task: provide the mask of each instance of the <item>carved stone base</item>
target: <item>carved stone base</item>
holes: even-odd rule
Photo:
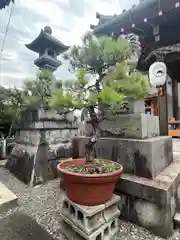
[[[72,156],[72,139],[77,133],[77,126],[73,122],[67,121],[66,116],[54,115],[41,109],[34,112],[26,112],[27,115],[23,116],[23,122],[19,130],[16,135],[16,143],[12,151],[11,155],[7,161],[5,167],[13,173],[16,177],[22,181],[27,184],[35,185],[56,177],[57,177],[57,166],[58,162],[62,159],[68,158]]]

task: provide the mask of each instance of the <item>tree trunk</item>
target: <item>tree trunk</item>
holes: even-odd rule
[[[90,120],[92,125],[93,131],[93,135],[89,140],[89,141],[85,146],[85,158],[87,163],[92,163],[94,161],[96,153],[95,155],[95,145],[98,139],[98,135],[97,131],[99,123],[98,121],[98,117],[95,111],[93,106],[92,106],[90,107],[89,108],[89,112],[91,120]]]

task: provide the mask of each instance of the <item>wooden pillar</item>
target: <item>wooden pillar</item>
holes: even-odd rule
[[[167,95],[167,81],[164,85],[162,90],[163,94],[159,96],[159,116],[160,132],[160,136],[167,136],[168,134],[168,112]]]
[[[179,118],[179,114],[178,99],[178,84],[177,80],[173,79],[172,80],[172,102],[173,114],[173,118],[174,116],[175,120],[178,120]]]

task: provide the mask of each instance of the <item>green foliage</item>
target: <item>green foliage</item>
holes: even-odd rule
[[[132,49],[130,44],[129,44],[127,40],[118,38],[119,39],[117,39],[110,37],[104,37],[96,38],[90,34],[89,34],[84,37],[82,45],[76,45],[72,47],[68,54],[65,55],[65,59],[69,60],[74,70],[80,69],[81,68],[85,69],[89,72],[95,74],[99,74],[101,75],[107,69],[111,66],[113,66],[118,62],[124,61],[130,57],[132,53]]]
[[[88,79],[86,77],[86,71],[85,69],[81,69],[77,72],[76,77],[76,79],[71,80],[61,81],[61,84],[58,84],[58,88],[56,87],[53,92],[51,97],[50,104],[51,108],[55,109],[59,112],[63,112],[68,110],[82,109],[86,104],[87,106],[89,98],[86,96],[87,90]]]
[[[3,122],[15,122],[20,120],[21,112],[25,109],[30,107],[35,108],[42,106],[47,106],[49,103],[49,99],[51,98],[51,94],[52,90],[51,88],[53,80],[53,76],[52,73],[46,70],[41,71],[36,74],[36,79],[30,80],[26,80],[24,83],[23,89],[12,88],[6,89],[2,87],[0,87],[0,121]]]
[[[49,103],[49,99],[51,98],[52,87],[53,83],[53,75],[50,71],[46,70],[42,70],[38,72],[35,79],[31,80],[26,80],[24,83],[23,89],[26,93],[26,97],[25,102],[27,107],[48,107]]]
[[[84,174],[93,174],[108,173],[120,170],[121,166],[121,165],[118,164],[114,162],[114,164],[112,161],[112,163],[105,160],[96,159],[96,164],[89,165],[91,164],[75,164],[65,168],[66,171],[74,172]]]
[[[129,100],[134,100],[141,99],[145,97],[148,91],[149,86],[147,76],[143,75],[139,72],[134,72],[130,74],[132,75],[127,74],[128,70],[128,66],[124,63],[118,65],[111,71],[101,80],[102,88],[100,92],[97,91],[96,86],[96,80],[91,84],[88,78],[88,74],[85,69],[81,69],[77,72],[75,80],[69,80],[62,82],[61,87],[53,93],[50,104],[52,108],[54,108],[58,111],[62,111],[62,109],[67,112],[69,107],[70,110],[88,108],[92,106],[96,107],[100,103],[112,110],[116,110],[120,109],[123,104]]]
[[[83,44],[80,46],[74,46],[65,57],[69,59],[76,74],[76,78],[63,81],[54,81],[53,74],[46,70],[39,71],[35,79],[25,81],[24,83],[23,90],[11,89],[8,90],[0,89],[0,113],[2,113],[1,118],[3,114],[12,119],[19,119],[22,110],[29,107],[35,108],[42,107],[50,107],[60,112],[72,111],[76,109],[82,110],[91,106],[97,107],[101,103],[112,110],[120,108],[123,103],[130,99],[138,99],[142,98],[146,95],[148,88],[148,82],[147,78],[139,72],[133,72],[129,75],[130,69],[127,61],[133,54],[135,45],[131,45],[126,39],[115,39],[111,37],[106,37],[96,38],[89,34],[83,40]],[[83,111],[87,116],[87,111]]]
[[[108,106],[112,108],[116,108],[121,105],[124,101],[124,95],[120,94],[119,90],[115,85],[114,81],[111,81],[111,84],[100,86],[103,82],[104,77],[109,69],[109,68],[114,67],[119,62],[123,62],[127,60],[132,54],[132,48],[128,41],[124,39],[117,39],[110,37],[106,37],[96,38],[90,34],[87,34],[83,39],[83,44],[81,45],[72,47],[68,54],[64,57],[69,60],[73,68],[76,73],[76,79],[63,82],[59,90],[54,92],[51,102],[51,107],[58,109],[61,109],[65,107],[71,106],[71,108],[76,109],[88,108],[90,106],[97,106],[98,102],[101,102]],[[89,77],[94,75],[93,82]],[[122,69],[124,70],[124,76],[126,76],[126,69]],[[64,103],[68,101],[68,106]],[[97,75],[97,79],[95,79],[95,74]]]
[[[19,121],[21,112],[23,108],[24,104],[24,99],[25,93],[22,91],[18,89],[14,88],[6,89],[1,87],[0,94],[0,121],[3,122],[8,122]]]
[[[103,83],[106,86],[108,86],[115,90],[121,95],[123,95],[126,100],[133,100],[142,99],[147,95],[149,87],[148,78],[148,76],[143,74],[138,71],[135,71],[130,74],[127,74],[128,70],[128,66],[124,63],[120,63],[110,72],[105,76]]]

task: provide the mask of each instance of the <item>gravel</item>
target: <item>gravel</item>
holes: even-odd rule
[[[33,188],[25,185],[14,177],[9,172],[2,168],[0,168],[0,182],[4,183],[9,189],[17,195],[19,202],[19,206],[11,210],[4,214],[0,214],[0,239],[3,240],[24,240],[28,239],[39,240],[38,233],[43,237],[43,228],[50,234],[46,237],[48,238],[42,237],[46,240],[52,239],[57,240],[68,240],[61,234],[61,223],[60,210],[62,202],[63,195],[63,191],[59,188],[59,179],[57,179],[50,181],[44,185],[38,186]],[[162,240],[162,238],[153,235],[148,231],[142,228],[127,222],[120,221],[119,235],[118,240],[157,240]],[[33,236],[29,239],[29,235],[26,229],[26,235],[23,239],[21,231],[25,230],[25,225],[20,228],[23,221],[27,222],[26,226],[33,226],[37,225],[33,231],[33,233],[37,233],[37,236]],[[13,217],[16,224],[13,229],[21,236],[16,238],[11,233],[11,238],[9,231],[9,221],[13,222]],[[180,234],[179,230],[175,230],[174,235],[168,240],[180,240]],[[19,228],[18,230],[17,225],[17,219],[20,215]],[[6,234],[1,237],[1,227]],[[38,229],[38,227],[42,227],[42,230]],[[35,222],[30,223],[31,221],[30,219]],[[27,215],[27,221],[26,218]]]

